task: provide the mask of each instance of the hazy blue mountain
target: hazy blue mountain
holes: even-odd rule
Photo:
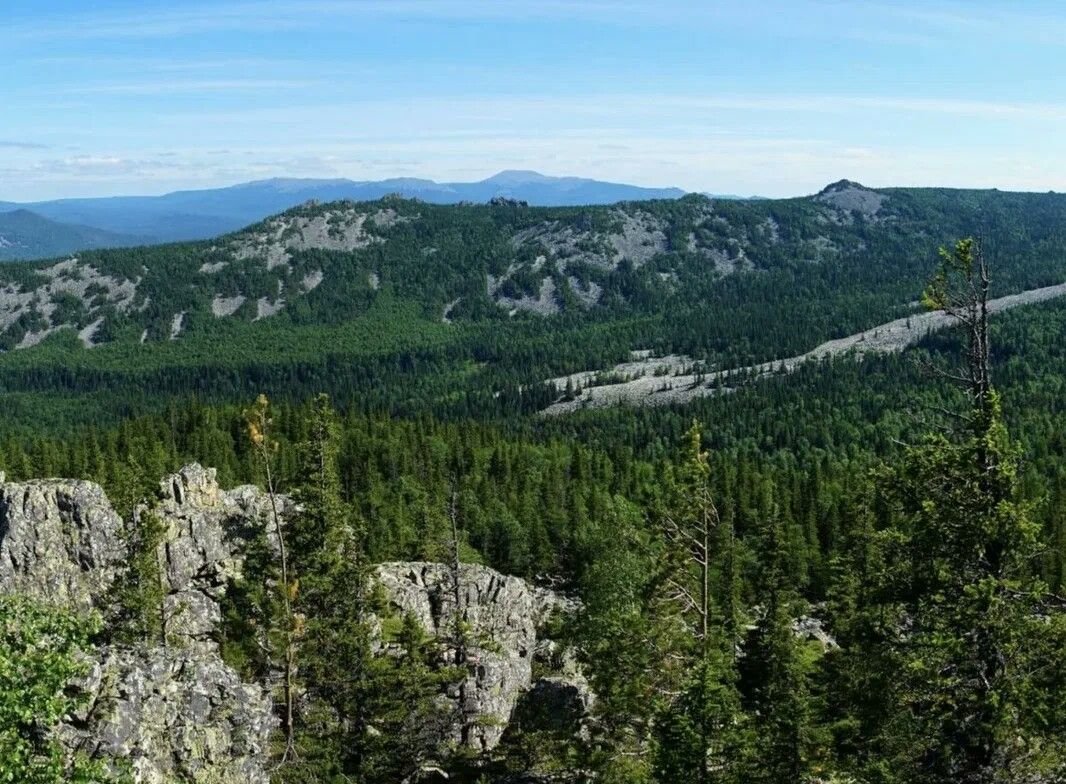
[[[434,203],[483,202],[498,196],[525,201],[534,206],[564,206],[681,197],[685,192],[676,188],[647,188],[575,177],[551,177],[528,171],[504,171],[483,181],[470,183],[441,183],[417,178],[396,178],[379,181],[355,181],[344,179],[271,179],[215,189],[176,192],[154,197],[127,197],[67,199],[18,205],[0,202],[0,210],[27,209],[54,221],[95,227],[106,231],[164,241],[199,239],[230,232],[307,201],[374,200],[393,193]]]
[[[143,244],[146,239],[114,233],[87,226],[56,222],[24,209],[16,209],[7,212],[0,211],[0,261],[48,258],[86,249],[127,246]]]

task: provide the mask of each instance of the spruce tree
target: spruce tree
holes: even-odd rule
[[[1037,529],[1019,492],[1019,457],[1004,424],[1001,398],[992,385],[988,313],[989,271],[974,240],[963,240],[943,252],[941,266],[926,295],[926,302],[955,316],[966,338],[964,371],[948,374],[963,384],[970,406],[954,417],[950,430],[932,435],[910,450],[886,489],[898,521],[884,536],[887,564],[897,564],[883,578],[890,589],[885,613],[895,613],[883,645],[894,651],[899,665],[889,694],[895,707],[880,736],[886,750],[882,774],[895,781],[964,784],[1053,780],[1066,774],[1066,703],[1053,693],[1056,664],[1066,653],[1066,618],[1061,601],[1050,597],[1036,573]]]
[[[759,540],[760,577],[759,582],[760,613],[754,629],[746,642],[740,668],[753,719],[756,740],[746,781],[774,784],[781,782],[802,782],[808,779],[814,745],[808,663],[804,660],[802,645],[793,632],[793,615],[796,605],[796,595],[788,574],[788,542],[779,515],[773,487],[766,482],[762,492],[761,514],[763,519]]]

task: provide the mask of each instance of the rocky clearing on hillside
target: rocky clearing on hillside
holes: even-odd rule
[[[573,399],[562,399],[542,411],[543,415],[561,415],[583,409],[623,405],[672,405],[734,389],[736,385],[774,373],[789,373],[802,363],[850,353],[858,357],[868,353],[884,353],[900,351],[932,332],[951,326],[954,320],[940,311],[916,313],[843,338],[828,341],[801,355],[740,368],[703,372],[693,371],[701,364],[689,357],[673,355],[656,358],[646,351],[635,352],[631,361],[606,370],[585,371],[548,380],[558,391],[573,394]],[[1066,282],[999,298],[989,301],[989,310],[993,313],[1066,295]]]

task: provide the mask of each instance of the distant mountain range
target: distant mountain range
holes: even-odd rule
[[[29,234],[30,222],[25,216],[17,220],[24,225],[19,255],[5,255],[0,248],[0,259],[40,257],[93,247],[203,239],[228,233],[313,199],[325,202],[338,200],[371,201],[393,193],[433,203],[484,202],[497,197],[512,198],[537,206],[570,206],[682,197],[686,192],[677,188],[649,188],[575,177],[549,177],[536,172],[511,170],[475,183],[439,183],[428,179],[396,178],[377,181],[355,181],[344,179],[269,179],[224,188],[174,192],[160,196],[65,199],[31,203],[0,202],[0,213],[27,210],[48,221],[39,223],[42,239],[36,240]],[[79,234],[94,230],[98,233],[79,240]],[[55,224],[73,224],[61,228]]]
[[[83,249],[106,248],[145,244],[150,239],[111,232],[87,226],[57,222],[15,205],[0,204],[0,261],[9,261],[52,257]]]

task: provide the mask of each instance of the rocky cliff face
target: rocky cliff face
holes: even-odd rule
[[[157,553],[161,569],[166,645],[108,644],[91,652],[90,672],[78,686],[89,697],[83,709],[56,730],[65,744],[105,759],[125,760],[140,783],[268,784],[268,742],[276,725],[269,685],[242,682],[237,672],[222,660],[217,642],[226,587],[242,572],[244,545],[267,525],[269,501],[259,489],[246,486],[223,492],[212,471],[192,464],[161,482],[157,503],[136,513],[156,516],[163,524],[163,540]],[[433,563],[388,563],[377,567],[376,578],[394,612],[411,615],[441,642],[441,665],[454,663],[453,631],[458,614],[468,640],[464,679],[441,694],[442,708],[457,718],[440,739],[443,746],[485,751],[499,744],[512,720],[562,722],[577,729],[594,698],[571,655],[545,636],[544,628],[554,615],[572,610],[572,604],[556,594],[481,566],[465,565],[460,570],[458,609],[450,568]],[[97,484],[59,479],[6,484],[0,475],[0,593],[16,593],[81,612],[95,611],[112,618],[117,594],[131,554],[129,533]],[[283,517],[294,511],[290,500],[280,499]],[[389,642],[381,640],[381,655],[390,655]]]
[[[246,487],[227,493],[220,491],[213,472],[194,465],[163,481],[156,511],[167,527],[159,554],[165,584],[166,646],[112,645],[93,651],[90,674],[79,685],[90,697],[85,708],[57,731],[66,744],[106,759],[124,760],[131,765],[136,781],[151,784],[191,781],[219,784],[267,784],[266,748],[275,721],[269,696],[260,685],[242,683],[236,672],[222,661],[214,637],[220,618],[219,601],[240,564],[237,522],[255,517],[261,506],[259,492]],[[125,528],[100,488],[92,483],[60,480],[0,484],[0,592],[17,593],[79,611],[98,610],[106,616],[113,610],[114,592],[130,554]]]
[[[100,607],[122,568],[127,554],[122,533],[122,523],[99,486],[88,482],[57,480],[40,480],[23,483],[0,483],[0,590],[36,597],[81,611]]]

